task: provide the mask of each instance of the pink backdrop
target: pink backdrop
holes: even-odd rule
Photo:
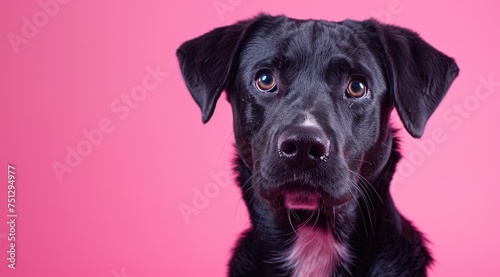
[[[464,4],[453,1],[378,0],[374,1],[312,1],[264,0],[166,1],[161,0],[125,1],[26,0],[22,1],[1,1],[0,8],[0,89],[2,97],[0,104],[0,217],[2,222],[9,221],[8,215],[16,214],[15,239],[16,270],[8,269],[10,224],[0,224],[0,276],[32,276],[71,277],[224,276],[232,245],[248,223],[244,205],[227,169],[233,154],[230,106],[222,99],[210,123],[202,126],[200,113],[181,80],[175,53],[180,44],[213,28],[250,17],[261,11],[294,17],[336,20],[374,18],[417,30],[431,44],[457,60],[462,72],[430,121],[423,139],[414,141],[403,131],[405,160],[400,166],[392,189],[398,208],[426,233],[437,261],[430,276],[500,276],[500,232],[499,107],[500,103],[499,6],[492,1],[479,0]],[[10,163],[16,168],[16,205],[14,213],[7,210],[7,167]],[[192,212],[189,216],[181,214],[180,208]]]

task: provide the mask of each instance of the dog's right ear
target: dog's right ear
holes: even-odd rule
[[[241,48],[252,24],[256,22],[259,18],[244,21],[240,21],[232,25],[217,28],[205,34],[184,43],[177,49],[177,55],[185,83],[192,96],[202,111],[202,119],[203,123],[208,122],[214,111],[218,99],[225,88],[234,71]]]

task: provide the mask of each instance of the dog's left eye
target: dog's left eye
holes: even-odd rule
[[[358,80],[355,79],[350,81],[347,88],[347,92],[348,96],[355,98],[360,98],[366,95],[367,91],[367,88],[365,84],[359,80]]]
[[[268,72],[264,72],[264,73],[259,74],[255,82],[256,86],[260,91],[265,92],[271,92],[275,91],[276,87],[276,79],[272,73]]]

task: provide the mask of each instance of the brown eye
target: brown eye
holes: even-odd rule
[[[276,80],[274,76],[270,72],[266,72],[259,75],[256,81],[256,85],[259,90],[265,92],[273,92],[276,86]]]
[[[363,97],[366,94],[367,90],[367,89],[364,83],[360,81],[355,79],[350,81],[347,88],[347,92],[350,97],[357,98]]]

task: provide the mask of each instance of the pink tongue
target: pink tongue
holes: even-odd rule
[[[320,198],[317,193],[301,192],[288,192],[284,194],[284,203],[286,208],[289,209],[314,210],[318,210],[320,203]]]

